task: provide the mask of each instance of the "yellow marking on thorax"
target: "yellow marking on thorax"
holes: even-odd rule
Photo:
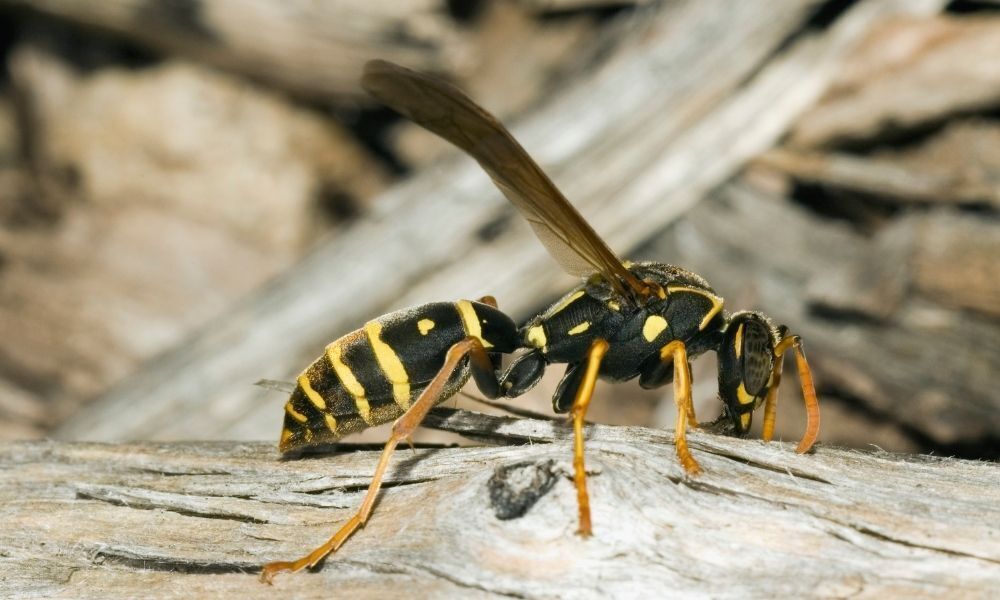
[[[704,290],[685,286],[669,286],[667,289],[668,292],[687,292],[699,294],[709,299],[712,303],[712,307],[705,315],[699,325],[699,331],[703,331],[709,323],[723,308],[723,299],[717,296]]]
[[[533,346],[540,349],[544,352],[547,345],[547,337],[544,331],[544,326],[539,324],[529,328],[527,332],[527,341]]]
[[[585,321],[567,331],[568,335],[576,335],[584,332],[588,330],[590,326],[590,321]]]
[[[297,382],[304,392],[310,401],[319,411],[326,411],[326,403],[319,393],[312,388],[311,383],[305,373],[304,373],[298,377]]]
[[[325,421],[328,428],[332,433],[337,434],[337,422],[335,418],[330,414],[325,414]]]
[[[617,312],[620,311],[620,304],[617,302],[612,300],[607,302],[607,306],[612,310]]]
[[[745,388],[742,381],[737,389],[737,398],[740,404],[744,405],[752,403],[755,401],[755,397],[749,394]]]
[[[301,423],[307,422],[308,418],[304,415],[296,411],[291,401],[287,401],[285,405],[285,411],[295,419]]]
[[[564,309],[576,300],[584,295],[585,291],[581,289],[563,298],[556,304],[547,310],[543,315],[543,319],[548,319]]]
[[[743,324],[740,324],[737,330],[735,337],[735,352],[736,358],[740,358],[742,351],[742,342],[744,326]]]
[[[343,361],[341,343],[335,342],[326,347],[326,355],[335,373],[345,388],[354,400],[358,413],[366,423],[371,424],[370,407],[365,390],[351,370]]]
[[[642,331],[643,337],[647,342],[651,342],[657,338],[668,326],[667,322],[662,316],[656,315],[651,315],[645,320]]]
[[[426,336],[429,331],[435,327],[435,323],[433,320],[425,318],[418,321],[417,326],[421,334]]]
[[[470,301],[466,300],[458,300],[455,304],[461,318],[465,332],[467,336],[475,337],[480,340],[485,348],[490,348],[494,346],[483,338],[479,318],[475,310]]]
[[[364,328],[381,370],[393,387],[394,401],[404,410],[409,409],[410,399],[410,386],[408,376],[403,365],[395,351],[381,339],[382,324],[374,320],[367,323]]]

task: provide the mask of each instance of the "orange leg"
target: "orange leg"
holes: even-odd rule
[[[765,402],[762,429],[762,439],[765,441],[772,441],[776,416],[776,409],[777,397],[782,375],[783,365],[783,354],[786,348],[783,340],[775,350],[775,362],[772,370],[770,384]]]
[[[796,449],[797,453],[805,453],[812,447],[818,437],[820,422],[820,412],[818,400],[810,370],[802,347],[801,338],[795,335],[791,335],[784,338],[775,349],[776,362],[772,375],[771,385],[766,400],[762,436],[764,440],[771,441],[773,434],[776,410],[777,392],[781,381],[782,361],[784,354],[789,347],[794,348],[798,372],[804,401],[807,413],[807,425],[806,430]]]
[[[675,448],[678,458],[686,472],[690,475],[695,475],[701,472],[701,468],[691,454],[686,441],[686,430],[688,425],[695,426],[693,403],[691,395],[691,378],[688,358],[684,342],[675,339],[659,350],[661,361],[673,360],[674,372],[673,382],[675,403],[677,408],[677,416],[675,426]]]
[[[277,573],[285,571],[295,572],[315,565],[326,556],[335,551],[358,529],[364,526],[371,512],[392,454],[400,441],[407,440],[437,402],[449,378],[466,355],[471,355],[471,360],[481,364],[490,364],[485,350],[478,339],[470,337],[452,346],[447,353],[445,361],[441,369],[427,387],[405,413],[393,424],[392,433],[381,454],[371,483],[359,509],[329,540],[302,558],[291,562],[272,562],[263,567],[260,577],[261,581],[270,584]]]
[[[586,485],[586,476],[584,456],[584,440],[583,431],[584,419],[592,397],[601,362],[609,347],[608,341],[599,338],[594,340],[589,349],[586,358],[586,368],[575,397],[571,412],[574,428],[574,480],[578,496],[579,522],[577,534],[586,537],[592,535],[592,527],[588,493]]]

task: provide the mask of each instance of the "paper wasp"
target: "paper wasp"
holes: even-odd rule
[[[677,408],[675,451],[686,473],[696,475],[701,469],[686,445],[686,427],[697,427],[691,396],[690,359],[712,349],[718,354],[719,392],[724,407],[719,426],[739,436],[749,431],[753,410],[764,404],[763,438],[772,438],[783,355],[794,348],[808,418],[806,431],[796,451],[808,452],[819,434],[819,406],[800,339],[758,312],[723,313],[723,301],[702,277],[681,268],[661,263],[625,263],[616,256],[512,136],[494,117],[449,83],[382,61],[367,63],[361,84],[374,98],[455,145],[476,159],[511,203],[521,212],[550,254],[566,272],[586,279],[544,312],[518,327],[490,298],[434,303],[384,315],[328,345],[324,354],[300,375],[288,401],[280,444],[282,453],[336,441],[345,434],[396,419],[360,509],[325,543],[295,562],[273,562],[264,567],[260,578],[269,583],[276,573],[310,567],[338,548],[368,519],[392,454],[400,441],[407,440],[434,405],[455,394],[471,376],[486,397],[520,397],[538,382],[548,364],[565,363],[569,366],[552,399],[555,412],[571,412],[574,430],[574,482],[578,493],[580,535],[591,535],[591,522],[584,464],[583,423],[597,378],[623,382],[637,377],[642,388],[656,388],[672,381]],[[506,370],[500,371],[500,356],[523,350]]]

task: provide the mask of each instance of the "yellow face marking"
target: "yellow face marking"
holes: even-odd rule
[[[567,331],[568,335],[576,335],[584,332],[588,330],[590,326],[590,322],[585,321]]]
[[[740,358],[742,351],[742,341],[744,328],[744,324],[740,324],[737,330],[735,337],[735,354],[737,358]]]
[[[326,351],[327,357],[334,371],[349,394],[353,397],[358,413],[366,423],[371,424],[370,406],[366,396],[366,391],[348,366],[343,362],[341,345],[338,341],[327,346]]]
[[[435,322],[430,319],[424,319],[418,320],[417,327],[421,334],[426,336],[429,331],[435,327]]]
[[[705,315],[699,325],[699,331],[703,331],[709,323],[723,308],[723,299],[704,290],[685,286],[670,286],[666,290],[671,293],[676,292],[687,292],[699,294],[709,299],[712,303],[712,307]]]
[[[305,429],[303,435],[304,440],[308,443],[312,441],[314,436],[312,430],[308,429]]]
[[[328,428],[332,433],[337,434],[337,422],[335,418],[329,414],[325,414],[325,421]]]
[[[285,411],[295,419],[301,423],[304,423],[308,420],[306,416],[296,411],[290,400],[285,405]]]
[[[305,373],[299,376],[297,382],[313,405],[318,409],[322,411],[326,411],[326,403],[319,393],[312,388],[311,383]]]
[[[620,305],[618,302],[611,300],[612,301],[608,301],[607,306],[612,310],[617,312],[620,311]]]
[[[280,438],[279,447],[284,448],[292,436],[292,432],[288,429],[283,429]]]
[[[752,413],[747,413],[740,415],[741,425],[742,429],[745,430],[749,428],[751,420]]]
[[[547,336],[546,336],[542,325],[536,325],[529,328],[527,332],[527,340],[531,345],[544,351],[547,345]]]
[[[377,321],[369,321],[364,328],[381,370],[393,387],[394,401],[404,410],[408,409],[410,402],[410,388],[408,376],[403,365],[395,351],[381,339],[382,324]]]
[[[744,405],[752,403],[755,401],[755,397],[749,394],[746,390],[742,381],[737,389],[737,398],[740,404]]]
[[[479,318],[472,304],[467,300],[458,300],[455,304],[461,318],[466,335],[478,338],[486,349],[494,346],[483,338]]]
[[[645,320],[642,331],[644,339],[648,342],[653,342],[668,326],[667,322],[662,316],[652,315]]]
[[[567,307],[573,302],[584,295],[584,290],[577,290],[577,291],[563,298],[556,304],[551,307],[544,313],[543,318],[546,319],[550,318]]]

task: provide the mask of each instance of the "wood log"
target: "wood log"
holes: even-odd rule
[[[787,0],[767,13],[747,3],[681,2],[655,7],[602,67],[566,89],[560,97],[513,130],[609,243],[624,255],[697,202],[705,192],[733,175],[749,157],[771,146],[793,119],[819,96],[848,49],[878,20],[894,14],[932,14],[942,7],[941,1],[864,3],[854,6],[824,32],[796,37],[779,56],[772,53],[801,27],[815,6],[815,2]],[[372,214],[338,239],[330,241],[279,281],[170,354],[164,356],[60,428],[59,437],[92,439],[203,438],[258,438],[274,435],[281,397],[264,401],[248,384],[261,378],[286,378],[318,355],[325,344],[388,309],[434,300],[495,294],[504,309],[521,318],[566,288],[571,279],[557,276],[552,261],[475,164],[463,159],[423,173],[381,198]]]
[[[66,0],[0,0],[0,6],[21,8],[109,32],[156,49],[243,74],[302,95],[329,100],[332,95],[368,102],[357,84],[363,62],[377,56],[422,69],[446,72],[460,70],[461,60],[469,60],[470,49],[463,44],[455,22],[448,18],[446,4],[440,0],[395,0],[391,2],[348,1],[330,2],[297,1],[276,3],[257,0],[192,0],[184,2],[149,2],[142,0],[119,0],[95,3]]]
[[[1000,187],[995,183],[1000,177],[1000,126],[993,121],[977,119],[952,123],[917,148],[860,155],[838,152],[819,152],[780,148],[768,151],[756,159],[754,163],[778,169],[801,183],[821,186],[826,190],[871,198],[879,202],[907,207],[918,205],[967,205],[1000,208]]]
[[[571,479],[572,431],[566,424],[438,409],[429,418],[431,425],[492,442],[490,446],[400,450],[387,473],[386,482],[369,524],[312,573],[280,574],[270,589],[253,576],[263,562],[295,558],[323,540],[356,509],[374,468],[377,451],[345,451],[332,456],[280,462],[272,445],[253,443],[150,443],[115,445],[95,443],[28,442],[0,444],[0,565],[0,595],[7,597],[264,597],[326,598],[330,597],[553,598],[698,596],[718,598],[775,597],[988,597],[1000,587],[1000,526],[994,517],[1000,501],[1000,466],[990,463],[820,447],[810,455],[796,455],[791,444],[733,439],[694,431],[688,437],[705,473],[687,478],[675,458],[671,432],[635,427],[589,426],[587,458],[595,537],[577,538],[577,503]]]
[[[823,99],[803,115],[792,130],[786,143],[795,147],[831,147],[839,145],[872,145],[882,140],[908,136],[943,122],[949,115],[993,110],[1000,102],[1000,62],[993,58],[1000,53],[1000,18],[987,12],[978,15],[905,18],[885,21],[872,30],[851,59],[852,68],[842,71]]]

